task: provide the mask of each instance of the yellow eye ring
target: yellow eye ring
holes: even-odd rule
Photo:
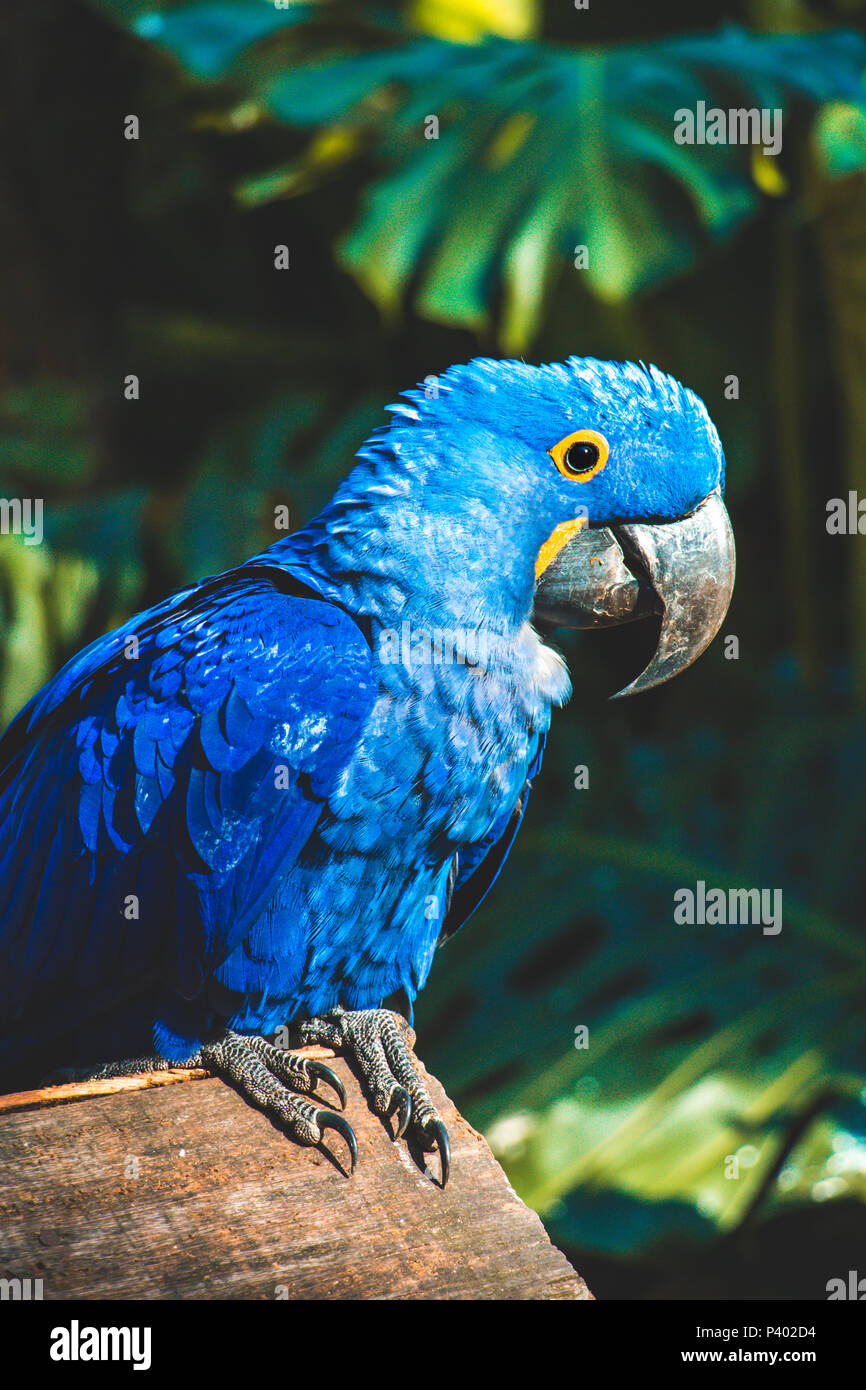
[[[609,445],[603,435],[591,429],[581,429],[567,436],[551,448],[548,452],[562,475],[570,480],[577,481],[587,481],[601,471],[606,465],[609,454]]]

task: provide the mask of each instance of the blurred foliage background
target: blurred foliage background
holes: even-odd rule
[[[45,499],[45,544],[0,537],[0,717],[4,722],[79,645],[185,580],[224,569],[270,541],[274,503],[286,502],[298,524],[319,509],[398,390],[478,352],[553,361],[573,353],[651,360],[700,391],[723,435],[740,576],[724,633],[739,637],[739,660],[725,660],[722,641],[672,686],[614,706],[604,698],[638,670],[654,639],[643,627],[564,639],[578,694],[558,719],[525,828],[495,894],[439,959],[417,1010],[420,1050],[600,1297],[825,1297],[826,1280],[866,1266],[866,1114],[862,803],[866,757],[866,540],[826,534],[827,499],[866,489],[866,4],[861,0],[710,0],[699,9],[678,0],[574,5],[560,0],[413,0],[406,4],[31,0],[0,13],[0,331],[5,332],[0,399],[0,492]],[[709,105],[783,108],[784,148],[775,160],[743,146],[676,146],[672,112],[703,98]],[[696,884],[783,889],[785,928],[675,926],[672,893]],[[140,400],[124,399],[126,374],[140,376]],[[273,269],[278,244],[289,246],[290,270]],[[139,139],[124,139],[126,116],[139,116]],[[576,766],[589,767],[589,789],[575,790]],[[724,378],[734,374],[740,398],[725,399]]]

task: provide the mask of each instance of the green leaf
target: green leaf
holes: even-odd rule
[[[81,483],[93,475],[95,464],[85,397],[81,390],[55,380],[45,379],[8,389],[0,399],[0,477],[8,479],[17,475],[36,475],[43,479],[55,478]]]
[[[817,150],[827,172],[833,176],[842,176],[863,170],[866,166],[866,109],[862,106],[844,102],[830,102],[820,112],[816,121],[813,136]]]
[[[428,318],[480,330],[501,307],[501,336],[517,351],[536,333],[547,284],[557,268],[571,270],[575,244],[590,248],[585,282],[601,298],[614,303],[687,271],[713,241],[729,237],[787,184],[775,163],[766,169],[748,145],[676,145],[673,136],[676,111],[696,106],[780,108],[785,129],[791,115],[830,103],[820,137],[836,162],[851,158],[861,133],[852,130],[850,112],[862,98],[866,39],[851,32],[756,36],[731,27],[712,35],[600,50],[494,38],[470,46],[428,37],[403,37],[370,14],[354,33],[343,21],[328,28],[295,22],[302,11],[291,11],[292,36],[274,48],[258,45],[253,62],[245,48],[286,14],[244,4],[190,6],[156,16],[147,32],[179,55],[199,75],[230,75],[273,115],[296,126],[343,126],[353,131],[359,152],[368,145],[383,169],[339,251],[342,261],[383,309],[392,313],[411,284],[415,286],[413,307]],[[244,187],[256,201],[293,192],[296,177],[288,170]],[[439,140],[424,138],[429,117],[439,120]]]
[[[250,45],[277,31],[306,20],[315,8],[312,4],[295,3],[285,10],[263,0],[236,0],[232,3],[204,3],[140,14],[133,20],[132,27],[139,36],[167,47],[192,73],[204,78],[223,76],[235,59]]]

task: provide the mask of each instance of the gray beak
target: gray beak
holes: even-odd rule
[[[584,527],[565,546],[543,572],[536,586],[535,616],[543,622],[561,626],[588,628],[616,625],[656,614],[662,618],[657,650],[644,671],[613,698],[634,694],[665,682],[694,662],[714,639],[727,613],[735,578],[735,546],[730,521],[718,489],[687,516],[673,522],[620,524],[605,528]]]

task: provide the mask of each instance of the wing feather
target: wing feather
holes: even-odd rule
[[[348,612],[274,568],[247,566],[187,590],[137,617],[77,655],[17,718],[0,741],[0,1037],[36,1024],[50,1012],[53,1025],[72,1007],[106,1007],[111,997],[136,988],[135,973],[190,999],[240,941],[307,840],[336,779],[350,756],[374,695],[371,652],[365,636]]]

